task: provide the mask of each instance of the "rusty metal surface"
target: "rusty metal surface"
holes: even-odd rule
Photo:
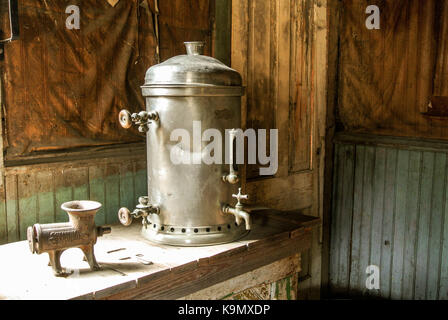
[[[83,200],[85,201],[72,201],[62,204],[61,208],[66,211],[69,216],[69,223],[36,224],[27,228],[27,235],[30,251],[37,254],[48,253],[50,259],[50,263],[56,276],[64,276],[68,274],[61,266],[60,261],[60,257],[65,250],[71,248],[80,248],[83,252],[88,263],[92,271],[101,269],[94,256],[94,245],[98,237],[111,232],[111,227],[95,227],[95,215],[101,206],[100,202]]]

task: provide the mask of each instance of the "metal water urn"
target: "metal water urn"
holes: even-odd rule
[[[147,172],[148,194],[139,198],[137,208],[131,212],[126,208],[121,208],[118,214],[121,224],[129,225],[133,218],[143,218],[142,234],[145,238],[155,242],[181,246],[192,246],[209,245],[230,242],[238,239],[245,235],[251,227],[250,216],[240,201],[249,197],[240,193],[238,167],[235,161],[234,141],[237,131],[232,128],[239,128],[241,124],[241,97],[244,93],[241,77],[238,72],[211,57],[202,55],[204,43],[200,42],[185,42],[187,54],[176,56],[151,67],[147,70],[142,92],[146,102],[146,110],[132,114],[126,110],[122,110],[119,115],[121,127],[128,128],[134,124],[138,126],[140,132],[146,132],[147,144]],[[210,142],[202,136],[208,131],[222,137],[222,162],[211,162],[205,160]]]

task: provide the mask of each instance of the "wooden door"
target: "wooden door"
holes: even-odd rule
[[[232,67],[241,73],[246,92],[242,102],[243,118],[242,128],[267,129],[278,129],[278,170],[273,176],[260,176],[257,165],[247,165],[246,170],[245,193],[249,194],[252,203],[283,210],[300,209],[306,214],[322,217],[322,186],[325,133],[327,49],[326,38],[326,1],[308,0],[299,1],[289,0],[232,0],[232,50],[231,61]],[[312,251],[303,255],[303,281],[299,286],[299,297],[308,297],[315,298],[319,296],[321,260],[321,231],[315,232]]]

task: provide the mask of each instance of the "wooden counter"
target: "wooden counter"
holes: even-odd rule
[[[65,278],[55,277],[48,265],[48,254],[36,255],[31,254],[26,241],[18,242],[0,246],[0,299],[175,299],[184,297],[195,292],[298,253],[310,248],[312,228],[320,222],[318,218],[301,215],[297,212],[260,211],[253,213],[253,229],[247,236],[236,242],[221,245],[202,247],[175,247],[150,243],[139,235],[141,226],[137,221],[131,227],[113,226],[111,234],[99,238],[95,248],[96,257],[102,268],[102,271],[91,272],[79,249],[68,249],[61,257],[62,266],[74,270],[73,274]]]

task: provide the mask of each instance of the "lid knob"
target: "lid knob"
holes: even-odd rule
[[[204,51],[204,42],[200,41],[192,41],[190,42],[184,42],[184,44],[186,47],[187,55],[202,55]]]

